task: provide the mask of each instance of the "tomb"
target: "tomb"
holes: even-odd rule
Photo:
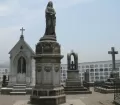
[[[1,88],[1,93],[4,94],[25,94],[29,93],[30,94],[32,90],[32,88],[34,85],[35,81],[34,76],[35,78],[34,73],[35,75],[34,71],[35,73],[34,67],[35,62],[33,58],[34,54],[34,52],[26,42],[24,39],[23,33],[24,29],[22,27],[21,31],[22,31],[20,38],[20,39],[17,43],[11,50],[9,53],[10,55],[10,67],[9,82],[7,87],[5,88]]]
[[[73,51],[70,52],[72,53],[68,53],[67,58],[67,64],[68,68],[67,73],[67,78],[65,88],[65,93],[68,94],[91,94],[92,93],[89,89],[89,88],[83,86],[80,80],[78,66],[78,55]],[[73,60],[71,60],[71,56],[73,56]]]

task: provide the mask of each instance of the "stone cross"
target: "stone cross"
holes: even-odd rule
[[[111,51],[107,51],[109,52],[107,53],[112,55],[112,71],[114,71],[116,69],[115,64],[115,54],[118,54],[118,51],[115,51],[114,47],[111,47]]]
[[[22,29],[20,29],[21,33],[21,35],[23,35],[23,31],[25,31],[25,30],[22,26]]]

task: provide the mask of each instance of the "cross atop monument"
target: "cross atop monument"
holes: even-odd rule
[[[20,39],[23,40],[24,39],[23,32],[24,31],[26,30],[22,27],[22,29],[20,29],[21,33]]]
[[[22,26],[22,29],[20,29],[21,33],[22,36],[23,34],[23,33],[25,30]]]
[[[115,64],[115,54],[118,54],[118,51],[115,51],[114,47],[111,47],[111,51],[107,51],[109,52],[107,53],[112,55],[112,71],[114,71],[116,69]]]

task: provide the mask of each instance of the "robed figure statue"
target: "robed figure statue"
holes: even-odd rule
[[[53,5],[52,1],[49,1],[47,5],[45,13],[46,17],[46,26],[45,35],[56,35],[55,31],[56,19],[55,13],[56,15],[56,13],[53,7]]]

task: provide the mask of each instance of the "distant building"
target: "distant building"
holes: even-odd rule
[[[99,81],[104,81],[108,79],[111,71],[112,71],[112,62],[111,60],[109,61],[104,61],[90,62],[86,62],[80,63],[78,64],[79,74],[81,81],[81,83],[84,79],[84,72],[87,70],[89,70],[89,80],[90,82]],[[67,77],[67,64],[61,64],[61,82],[64,83],[66,81]],[[120,76],[120,61],[120,60],[116,60],[116,72],[118,72]]]
[[[108,61],[103,61],[91,62],[87,62],[79,63],[78,67],[79,71],[79,75],[81,80],[81,83],[84,79],[84,72],[87,70],[89,70],[89,76],[90,74],[89,78],[90,82],[99,81],[104,81],[108,79],[111,71],[112,71],[112,61],[110,60]],[[67,64],[61,64],[61,83],[62,83],[64,84],[67,78]],[[0,83],[2,80],[3,75],[6,75],[8,78],[9,72],[9,66],[0,66]],[[120,76],[120,61],[120,60],[116,60],[116,72],[118,72]]]

